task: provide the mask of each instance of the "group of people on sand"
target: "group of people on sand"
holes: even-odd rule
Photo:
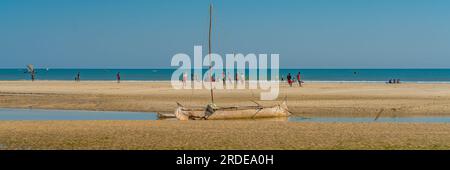
[[[244,84],[246,79],[245,75],[242,73],[236,73],[235,72],[234,77],[233,79],[230,74],[228,71],[227,75],[225,72],[222,72],[222,82],[224,86],[227,84],[227,79],[228,81],[228,83],[231,84],[233,83],[233,80],[234,78],[234,83],[239,83],[237,82]]]
[[[120,73],[119,71],[116,75],[116,79],[117,83],[120,83],[121,78]],[[81,81],[80,78],[80,72],[78,72],[75,78],[76,83],[77,82]]]
[[[296,78],[292,77],[291,73],[288,73],[287,77],[286,75],[286,79],[290,87],[292,87],[294,82],[296,81],[294,80],[297,80],[298,86],[301,87],[303,86],[301,85],[305,82],[302,81],[301,73],[299,71],[298,74],[297,73]],[[281,81],[284,81],[284,76],[282,76]]]
[[[225,74],[225,72],[222,72],[222,76],[221,78],[224,86],[225,85],[228,83],[233,84],[233,82],[236,83],[242,83],[244,84],[246,80],[245,74],[240,72],[235,73],[233,79],[229,72],[227,73],[229,74]],[[286,79],[290,87],[291,86],[292,87],[295,81],[297,82],[299,87],[302,87],[302,85],[304,82],[302,81],[302,77],[300,72],[299,71],[295,78],[293,77],[290,72],[286,77]],[[188,75],[185,71],[182,76],[182,79],[183,85],[186,85],[188,79]],[[191,81],[199,81],[197,76],[195,74],[191,74]],[[211,79],[205,80],[215,82],[216,80],[215,75],[212,75]],[[280,81],[284,81],[284,76],[282,76]]]
[[[385,83],[390,84],[400,84],[400,79],[390,79]]]
[[[245,84],[246,78],[244,73],[240,72],[234,74],[234,79],[228,71],[227,75],[225,72],[222,72],[222,76],[221,78],[224,86],[225,85],[228,83],[233,84],[233,79],[234,81],[234,83],[240,83]],[[185,72],[183,72],[181,81],[182,81],[184,87],[186,85],[188,78],[188,74]],[[191,76],[191,81],[200,81],[197,75],[192,73]],[[208,78],[204,81],[210,82],[208,81],[216,82],[216,75],[212,75],[211,78]]]

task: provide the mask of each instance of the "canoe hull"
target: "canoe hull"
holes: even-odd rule
[[[253,119],[268,118],[283,117],[287,117],[291,115],[287,108],[287,106],[285,102],[272,107],[259,107],[247,108],[243,107],[243,108],[238,107],[230,108],[222,108],[214,109],[214,111],[205,111],[208,109],[191,109],[184,107],[180,105],[176,108],[175,115],[179,120],[198,120],[202,119],[207,120],[216,120],[239,119]]]

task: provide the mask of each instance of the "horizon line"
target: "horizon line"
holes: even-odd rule
[[[347,67],[332,67],[328,68],[320,67],[307,67],[303,68],[287,67],[281,67],[279,69],[330,69],[379,69],[450,69],[450,67],[396,67],[361,67],[355,68]],[[35,69],[86,69],[126,69],[130,70],[151,69],[178,69],[179,67],[134,67],[127,68],[115,67],[81,67],[83,68],[77,67],[37,67]],[[0,67],[0,69],[26,69],[26,67]],[[205,68],[203,69],[208,69],[208,66],[204,66]],[[228,69],[225,66],[224,69]],[[247,69],[249,68],[244,68]],[[271,68],[266,68],[269,69]]]

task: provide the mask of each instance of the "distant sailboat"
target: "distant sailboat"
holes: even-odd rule
[[[29,73],[31,77],[31,80],[34,81],[35,80],[35,76],[36,72],[33,65],[32,64],[28,64],[30,65],[27,65],[27,72],[25,73]]]

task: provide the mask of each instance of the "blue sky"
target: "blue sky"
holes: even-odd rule
[[[300,68],[450,68],[450,1],[440,0],[228,0],[222,1],[198,0],[40,0],[0,0],[0,68],[21,68],[30,63],[34,63],[37,67],[64,68],[154,68],[169,67],[171,58],[175,53],[187,53],[192,55],[194,45],[207,45],[208,21],[208,6],[211,1],[214,5],[213,51],[222,54],[235,52],[246,53],[279,53],[281,67]]]

